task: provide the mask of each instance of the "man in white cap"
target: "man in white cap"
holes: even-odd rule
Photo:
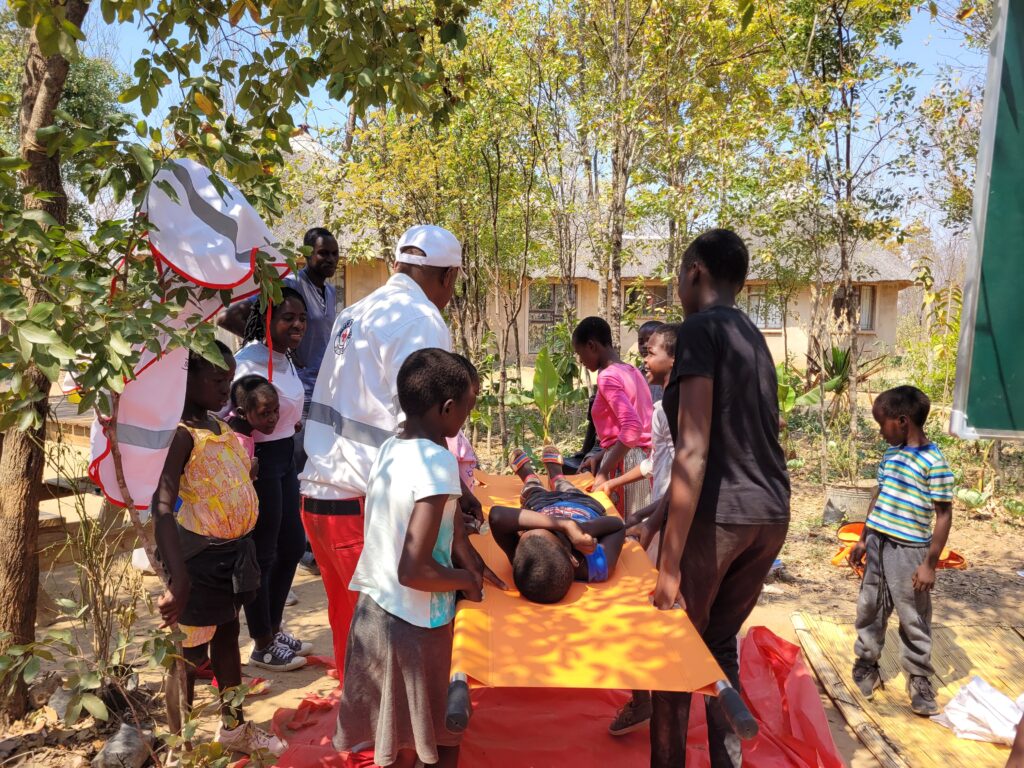
[[[303,524],[323,577],[339,675],[342,670],[347,636],[357,595],[347,590],[363,545],[363,505],[370,469],[382,443],[397,432],[403,418],[397,396],[397,374],[403,362],[413,351],[430,347],[451,351],[450,332],[440,312],[451,301],[462,264],[461,244],[450,231],[434,225],[417,225],[404,232],[395,248],[395,272],[385,285],[338,314],[314,389],[306,426],[305,446],[308,458],[301,479]],[[462,509],[477,514],[480,504],[464,487]]]

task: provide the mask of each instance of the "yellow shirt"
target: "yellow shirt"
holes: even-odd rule
[[[181,424],[191,435],[194,445],[181,480],[179,493],[182,503],[177,513],[178,522],[183,527],[197,534],[223,539],[234,539],[245,535],[254,528],[258,515],[258,499],[250,477],[251,460],[225,422],[217,420],[221,430],[219,435],[209,430],[197,429]]]

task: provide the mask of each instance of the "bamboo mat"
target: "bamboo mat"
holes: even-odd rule
[[[890,622],[881,667],[885,688],[876,692],[872,701],[865,700],[851,679],[855,633],[852,623],[838,623],[829,618],[803,612],[793,614],[792,621],[805,654],[820,681],[859,738],[885,768],[1004,768],[1009,749],[991,744],[956,738],[952,731],[911,712],[906,691],[906,679],[900,666],[898,624],[894,617]],[[973,676],[978,675],[1013,699],[1024,692],[1024,627],[994,626],[934,625],[933,630],[933,662],[939,707],[943,706]]]

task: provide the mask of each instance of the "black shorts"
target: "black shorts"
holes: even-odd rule
[[[186,560],[185,564],[191,583],[189,599],[180,617],[180,623],[191,626],[217,626],[228,623],[237,617],[239,608],[253,599],[256,593],[251,583],[239,584],[239,564],[244,560],[250,560],[255,568],[255,554],[251,536],[239,538],[209,545]]]

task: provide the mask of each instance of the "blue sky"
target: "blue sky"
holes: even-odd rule
[[[960,36],[931,18],[927,10],[923,9],[916,13],[904,32],[902,45],[892,53],[896,59],[917,63],[922,73],[917,79],[919,98],[927,94],[941,69],[945,67],[983,75],[987,57],[987,51],[970,50],[963,47]],[[311,93],[312,110],[293,108],[292,113],[297,123],[307,122],[314,126],[325,128],[344,125],[346,113],[345,105],[330,99],[321,86]],[[135,61],[148,45],[144,35],[135,25],[116,24],[113,30],[116,40],[115,64],[124,71],[130,72]],[[102,25],[96,8],[92,24]]]
[[[903,44],[896,50],[895,55],[898,59],[916,63],[922,71],[919,93],[922,97],[929,90],[934,79],[943,67],[959,70],[980,72],[983,76],[987,61],[988,50],[974,50],[966,48],[962,45],[962,37],[933,19],[927,9],[921,9],[915,13],[912,20],[903,33]]]

